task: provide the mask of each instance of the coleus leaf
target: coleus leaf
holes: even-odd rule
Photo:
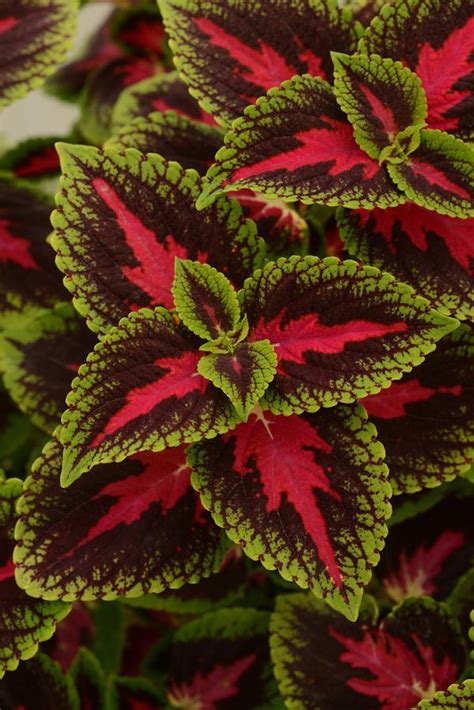
[[[65,448],[62,479],[65,486],[96,464],[122,460],[136,452],[145,450],[160,451],[166,447],[195,441],[225,432],[235,424],[235,412],[225,395],[197,373],[200,342],[181,325],[176,324],[175,316],[158,307],[155,311],[145,309],[130,315],[103,337],[80,370],[67,401],[69,408],[64,414],[61,441]]]
[[[427,597],[408,600],[397,607],[377,626],[369,617],[368,608],[358,624],[350,623],[310,595],[286,595],[278,598],[275,612],[271,622],[271,652],[276,677],[287,707],[312,710],[316,707],[353,708],[364,710],[368,707],[381,710],[408,710],[422,699],[431,698],[437,690],[444,690],[456,680],[464,665],[465,651],[457,627],[444,606]]]
[[[159,153],[167,160],[179,162],[185,169],[194,168],[199,174],[204,175],[214,160],[214,156],[223,144],[223,134],[219,128],[195,121],[171,111],[155,112],[145,117],[138,117],[124,126],[107,142],[106,147],[127,148],[134,148],[143,153]]]
[[[262,397],[276,372],[277,358],[274,348],[268,340],[263,340],[251,343],[241,343],[234,349],[232,353],[210,354],[201,358],[198,364],[198,372],[226,394],[234,406],[240,418],[245,418]]]
[[[20,518],[16,529],[17,545],[15,556],[19,584],[32,596],[39,596],[45,599],[111,599],[121,596],[133,597],[197,581],[219,568],[226,547],[222,533],[211,522],[191,487],[190,474],[182,447],[171,448],[158,454],[147,452],[138,454],[121,463],[98,467],[66,489],[60,487],[62,449],[54,438],[45,448],[42,456],[34,465],[32,475],[26,481],[24,494],[19,503]]]
[[[256,105],[247,107],[242,117],[235,120],[225,139],[226,145],[217,153],[215,165],[208,171],[207,184],[197,204],[202,208],[214,199],[217,192],[248,188],[262,192],[268,197],[277,197],[293,201],[298,200],[305,203],[321,202],[329,206],[365,207],[370,208],[396,206],[406,200],[393,184],[385,168],[366,154],[356,143],[351,125],[341,110],[330,86],[320,78],[307,75],[294,77],[258,100]]]
[[[13,173],[16,178],[32,181],[37,181],[45,178],[57,176],[60,172],[60,168],[59,157],[55,148],[55,143],[60,140],[65,140],[58,137],[47,137],[31,138],[21,142],[20,144],[3,154],[0,158],[0,171],[9,171]]]
[[[430,699],[421,701],[417,706],[420,710],[433,710],[437,709],[456,710],[470,710],[474,705],[474,680],[465,680],[464,682],[450,685],[446,691],[439,691]]]
[[[75,30],[78,10],[78,0],[2,0],[0,11],[0,39],[2,46],[2,63],[0,69],[0,108],[22,97],[29,91],[40,86],[62,61],[70,47]]]
[[[7,674],[0,683],[0,706],[6,710],[57,710],[80,710],[80,700],[71,678],[63,674],[58,664],[53,661],[45,653],[40,653],[34,658],[24,663],[15,671]]]
[[[277,710],[281,709],[281,702],[271,670],[268,645],[268,627],[270,616],[267,612],[235,607],[211,612],[181,627],[174,636],[167,678],[167,693],[170,706],[179,708],[196,707],[210,709],[224,707]]]
[[[182,77],[203,107],[225,125],[240,115],[246,106],[275,86],[297,74],[309,73],[329,80],[333,77],[329,50],[352,52],[355,48],[357,32],[348,9],[339,9],[334,0],[268,0],[264,3],[242,2],[238,0],[211,1],[204,6],[196,0],[160,0],[160,5],[176,63]]]
[[[15,328],[6,332],[7,346],[2,360],[5,386],[21,411],[28,415],[33,423],[44,431],[51,433],[59,421],[72,380],[79,367],[95,344],[95,339],[69,303],[59,303],[55,309],[38,311],[25,309],[15,317]]]
[[[363,403],[376,427],[387,454],[391,485],[396,493],[407,492],[412,493],[424,487],[433,487],[462,473],[469,470],[474,454],[473,441],[474,423],[473,390],[474,375],[473,366],[474,336],[471,326],[461,325],[458,329],[446,336],[422,365],[377,395],[365,398]]]
[[[111,21],[111,39],[119,44],[124,50],[133,54],[141,54],[158,58],[162,58],[165,52],[165,31],[158,8],[153,5],[147,6],[140,3],[138,7],[132,7],[121,12],[115,13]]]
[[[178,316],[186,327],[194,334],[206,341],[214,340],[235,330],[239,324],[240,318],[240,310],[237,295],[227,278],[210,265],[192,261],[176,259],[175,274],[172,289],[173,297]]]
[[[319,261],[316,257],[293,257],[268,264],[247,280],[240,294],[243,312],[247,313],[250,331],[247,340],[251,342],[267,339],[274,345],[278,358],[277,373],[264,398],[274,412],[314,411],[321,406],[331,406],[339,402],[347,402],[379,391],[423,361],[424,357],[433,350],[436,342],[457,326],[458,322],[432,311],[425,300],[416,296],[408,286],[396,282],[391,275],[348,261],[342,262],[332,256]]]
[[[255,224],[243,218],[240,208],[234,201],[224,198],[204,212],[198,213],[194,204],[202,189],[201,179],[194,171],[185,171],[175,163],[169,163],[157,155],[144,155],[130,148],[122,153],[111,147],[103,150],[82,146],[62,145],[60,149],[63,170],[62,187],[57,199],[57,210],[51,218],[56,231],[52,241],[58,255],[57,265],[66,274],[65,285],[73,293],[76,309],[88,319],[88,324],[93,330],[104,332],[133,310],[146,306],[162,305],[169,308],[173,306],[171,287],[174,276],[175,257],[209,262],[238,285],[261,263],[264,244],[257,238]]]
[[[16,520],[15,505],[22,491],[22,481],[12,478],[5,481],[0,471],[0,679],[4,676],[5,672],[15,670],[18,666],[20,661],[31,658],[38,650],[38,645],[52,636],[58,622],[68,614],[69,606],[60,602],[53,603],[33,599],[19,588],[15,580],[15,566],[12,559],[14,544],[13,533]],[[2,692],[0,688],[0,706],[3,707]]]
[[[172,614],[187,615],[198,615],[224,607],[235,605],[244,597],[247,581],[247,572],[244,558],[239,548],[235,547],[228,551],[218,572],[192,585],[187,584],[176,590],[172,589],[166,590],[159,594],[149,594],[136,598],[126,600],[127,605],[140,609],[147,609],[155,611],[166,611]]]
[[[21,414],[1,385],[0,386],[0,467],[10,476],[22,476],[31,462],[31,456],[44,443],[42,434],[32,424],[26,416]]]
[[[81,115],[78,128],[87,142],[97,145],[102,144],[110,135],[113,108],[120,95],[127,88],[155,74],[155,67],[153,61],[147,58],[130,56],[122,56],[108,62],[95,71],[87,83],[81,98]]]
[[[474,260],[471,243],[474,230],[474,219],[462,219],[445,216],[410,203],[395,208],[384,210],[377,208],[373,210],[341,210],[338,215],[338,221],[345,247],[350,255],[364,262],[390,272],[398,279],[411,285],[440,311],[461,318],[474,318],[474,298],[473,294]]]
[[[90,646],[94,637],[95,631],[90,610],[86,605],[81,602],[77,602],[72,605],[71,612],[61,623],[57,628],[56,632],[48,648],[48,656],[59,663],[64,672],[68,672],[71,668],[77,657],[80,653],[81,648],[85,645]]]
[[[361,23],[365,27],[370,24],[371,20],[379,13],[386,0],[349,0],[348,4],[354,19]]]
[[[190,450],[189,459],[193,472],[192,483],[200,493],[203,504],[232,540],[240,544],[252,559],[257,559],[268,569],[277,569],[283,577],[311,590],[349,618],[356,619],[364,585],[370,580],[372,568],[378,561],[387,531],[385,521],[392,511],[388,502],[391,493],[387,480],[387,470],[383,463],[383,449],[377,441],[375,429],[367,422],[364,411],[355,404],[323,410],[313,415],[276,416],[266,412],[251,413],[248,422],[213,441],[199,444]]]
[[[113,110],[112,125],[115,131],[128,124],[136,117],[145,117],[155,111],[173,111],[177,114],[191,119],[195,121],[216,126],[215,121],[211,116],[202,110],[197,102],[190,94],[186,85],[179,77],[176,71],[163,74],[158,74],[135,84],[124,90],[120,96]]]
[[[379,54],[400,61],[416,73],[421,80],[427,98],[428,108],[427,122],[429,127],[453,133],[468,140],[474,136],[474,102],[472,80],[474,40],[474,20],[471,3],[464,0],[450,0],[449,4],[442,0],[396,0],[385,5],[369,26],[359,44],[360,51]]]
[[[381,580],[387,594],[394,602],[399,602],[408,597],[427,595],[440,599],[445,599],[455,586],[458,579],[471,568],[474,557],[474,527],[472,519],[472,497],[460,498],[453,496],[449,496],[430,509],[392,527],[377,570],[377,576]]]
[[[420,133],[420,145],[404,164],[388,164],[387,169],[394,182],[410,200],[416,204],[449,216],[465,218],[474,216],[474,147],[441,131],[423,129]]]
[[[127,638],[126,615],[126,610],[120,601],[104,601],[100,599],[93,606],[92,611],[94,634],[91,648],[99,661],[104,672],[108,675],[119,673],[122,666],[125,647]],[[160,472],[156,475],[157,481],[166,479],[166,471]],[[124,488],[120,485],[117,492],[124,493]],[[143,473],[147,462],[145,458],[145,465],[141,467]],[[163,488],[157,497],[162,498]],[[155,458],[155,462],[151,461],[152,466],[158,462]],[[135,483],[133,478],[128,482]],[[163,462],[165,470],[167,462]],[[179,452],[175,453],[179,459]],[[144,480],[145,488],[148,486]]]
[[[334,90],[338,101],[354,128],[354,137],[360,147],[371,157],[381,162],[403,162],[409,154],[418,147],[420,139],[420,129],[424,124],[427,112],[426,101],[420,79],[412,71],[401,64],[390,59],[384,59],[377,55],[357,55],[351,56],[332,52],[335,71]]]
[[[112,11],[94,33],[76,58],[62,65],[46,82],[45,87],[47,92],[65,101],[76,101],[88,80],[92,76],[93,72],[101,67],[109,61],[123,55],[123,50],[110,39],[110,25],[116,13]]]
[[[80,700],[80,708],[102,708],[106,707],[107,696],[107,688],[105,675],[98,659],[87,648],[82,647],[79,652],[70,671],[69,676],[72,680],[77,690]]]
[[[245,216],[253,220],[257,226],[258,233],[265,241],[267,249],[267,258],[276,259],[282,256],[290,256],[296,254],[306,255],[308,251],[309,233],[309,227],[306,221],[297,211],[280,199],[268,199],[261,194],[249,189],[242,189],[227,193],[239,202]]]
[[[18,181],[3,173],[0,178],[0,313],[20,309],[26,303],[32,302],[39,306],[51,305],[59,299],[63,299],[68,294],[63,288],[54,263],[54,253],[46,239],[51,230],[50,221],[51,203],[47,197],[24,182]]]
[[[107,710],[166,710],[162,695],[157,689],[155,685],[145,678],[139,677],[115,677],[109,682],[107,702]]]

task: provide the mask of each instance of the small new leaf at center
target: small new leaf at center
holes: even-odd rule
[[[249,413],[262,397],[276,372],[277,358],[274,348],[268,340],[264,340],[251,343],[242,343],[236,347],[232,354],[210,354],[202,357],[198,364],[198,372],[226,394],[234,406],[239,416],[245,419]]]
[[[349,56],[337,53],[331,53],[335,69],[334,89],[338,103],[346,114],[354,129],[354,136],[357,143],[370,157],[380,161],[401,162],[414,150],[418,147],[420,129],[424,126],[427,113],[427,102],[419,77],[399,62],[389,59],[384,59],[378,55],[359,55]]]
[[[240,321],[240,310],[236,294],[231,284],[225,276],[209,265],[194,261],[176,259],[175,270],[175,276],[172,289],[175,305],[179,316],[184,324],[191,332],[207,341],[214,340],[236,329]]]

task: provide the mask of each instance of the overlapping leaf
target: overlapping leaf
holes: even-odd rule
[[[93,349],[95,342],[94,336],[86,327],[84,322],[78,318],[70,304],[63,303],[51,310],[25,310],[15,317],[15,327],[7,331],[2,362],[4,369],[4,383],[12,398],[17,404],[20,410],[27,414],[35,425],[47,432],[51,432],[59,422],[73,377],[89,352]]]
[[[271,625],[271,650],[275,673],[286,705],[303,710],[312,710],[316,707],[353,708],[381,710],[407,710],[423,699],[431,698],[437,690],[445,690],[456,680],[464,665],[465,650],[457,628],[444,606],[426,597],[418,600],[411,599],[396,608],[377,626],[368,600],[360,621],[356,624],[350,623],[330,610],[313,597],[301,595],[279,597]]]
[[[474,147],[444,132],[435,130],[422,130],[420,134],[420,145],[404,164],[388,164],[387,169],[394,182],[410,200],[421,206],[452,217],[474,217]]]
[[[427,98],[429,127],[453,133],[468,140],[474,136],[473,59],[474,41],[474,19],[471,3],[464,0],[451,0],[447,3],[442,0],[396,0],[385,5],[366,31],[359,45],[360,50],[401,61],[416,73],[421,80]]]
[[[58,664],[54,662],[44,653],[40,653],[36,657],[21,665],[16,671],[7,674],[0,682],[0,706],[7,709],[14,708],[22,708],[28,710],[81,710],[79,698],[71,678],[63,674]]]
[[[61,139],[58,137],[50,137],[30,138],[20,143],[16,146],[3,154],[0,158],[0,171],[11,171],[17,178],[37,181],[45,178],[54,177],[60,173],[60,168],[59,157],[55,148],[55,143]]]
[[[167,696],[172,707],[195,707],[210,708],[221,707],[264,708],[270,710],[280,710],[281,701],[271,670],[268,645],[268,633],[269,613],[252,609],[233,608],[210,613],[180,628],[174,636],[167,676]]]
[[[111,38],[128,52],[161,58],[164,54],[166,49],[165,32],[157,6],[153,2],[149,5],[139,2],[137,7],[131,7],[115,14],[111,21]]]
[[[176,71],[163,74],[158,74],[135,84],[124,91],[120,96],[114,108],[112,119],[112,124],[115,130],[119,129],[137,117],[145,117],[154,111],[173,111],[177,114],[205,124],[215,125],[213,118],[201,109],[196,100],[190,95],[186,85],[179,77]]]
[[[0,69],[0,108],[24,96],[28,91],[41,85],[63,60],[70,46],[75,29],[78,6],[77,0],[2,0],[0,11],[0,40],[2,48],[2,61]]]
[[[354,138],[352,126],[342,112],[330,86],[320,78],[306,75],[294,77],[258,100],[256,105],[247,108],[243,117],[236,120],[226,138],[226,146],[217,153],[217,164],[208,172],[208,183],[198,203],[201,208],[214,199],[216,192],[250,188],[263,192],[266,196],[311,203],[320,201],[329,206],[344,205],[351,208],[380,206],[385,208],[403,203],[405,199],[395,187],[385,168],[359,148]]]
[[[97,145],[101,144],[110,136],[113,107],[124,89],[152,76],[155,72],[155,67],[152,60],[144,57],[123,56],[112,60],[102,66],[95,71],[87,85],[82,96],[82,112],[78,127],[87,142]]]
[[[422,365],[380,394],[364,399],[363,403],[376,427],[386,450],[392,486],[395,492],[414,492],[424,487],[431,487],[469,470],[474,455],[473,442],[474,427],[473,394],[474,373],[473,367],[474,336],[470,326],[461,325],[458,329],[446,336]]]
[[[320,260],[313,257],[293,258],[268,264],[245,283],[241,296],[244,311],[248,316],[250,329],[249,342],[267,339],[274,345],[278,358],[277,373],[265,396],[270,408],[276,412],[311,410],[341,402],[349,402],[384,388],[420,363],[441,337],[455,328],[458,322],[430,310],[425,300],[415,296],[410,288],[397,282],[389,275],[371,267],[363,267],[351,261],[341,262],[333,257]]]
[[[210,1],[204,6],[196,0],[160,0],[160,5],[177,65],[181,75],[201,104],[221,122],[227,124],[242,113],[244,108],[273,87],[297,74],[308,73],[331,80],[332,68],[329,54],[331,50],[352,52],[355,48],[357,33],[347,9],[341,11],[333,0],[267,0],[258,4],[247,0]]]
[[[195,172],[188,172],[156,155],[145,156],[134,150],[118,151],[112,148],[101,151],[93,148],[62,146],[60,150],[63,168],[62,188],[57,198],[57,209],[52,218],[56,231],[53,244],[59,255],[58,265],[66,274],[65,284],[72,291],[77,309],[86,316],[91,329],[104,332],[132,310],[151,305],[173,306],[171,287],[174,276],[175,257],[209,262],[238,285],[261,263],[263,243],[256,237],[255,225],[244,218],[237,204],[225,198],[201,214],[196,211],[195,202],[201,191],[201,181]]]
[[[354,136],[358,144],[369,156],[382,162],[403,162],[409,154],[418,147],[420,139],[420,130],[424,124],[426,116],[426,100],[418,77],[401,63],[375,55],[356,55],[351,57],[347,55],[332,53],[335,70],[334,90],[338,101],[354,128]]]
[[[450,710],[471,710],[474,704],[474,680],[467,680],[458,684],[453,684],[445,691],[438,691],[430,700],[421,700],[417,707],[421,710],[435,710],[436,708]]]
[[[158,153],[168,160],[177,162],[185,168],[194,168],[203,176],[214,161],[214,156],[223,145],[223,135],[221,130],[216,127],[197,122],[173,111],[155,112],[145,117],[137,117],[129,124],[124,125],[115,136],[107,142],[107,146],[122,148],[135,148],[143,153]]]
[[[56,624],[70,612],[68,605],[58,602],[51,603],[41,600],[34,600],[19,588],[15,580],[15,568],[12,558],[14,544],[13,533],[16,519],[15,508],[16,502],[22,491],[22,482],[17,479],[4,480],[0,471],[0,678],[4,676],[5,672],[15,670],[21,661],[33,657],[37,651],[39,643],[48,639],[54,634]],[[3,707],[1,688],[0,690],[0,706]]]
[[[139,451],[149,450],[160,451],[166,447],[200,440],[226,431],[235,424],[235,412],[225,395],[197,373],[197,365],[201,355],[198,351],[200,342],[182,326],[177,324],[173,315],[160,308],[153,311],[145,309],[124,319],[101,340],[80,370],[67,401],[69,408],[64,414],[61,440],[65,447],[62,483],[67,485],[98,463],[117,462]]]
[[[51,230],[50,221],[51,204],[49,199],[26,184],[3,173],[0,178],[0,313],[4,314],[11,310],[15,310],[30,302],[38,306],[50,305],[68,294],[62,289],[61,281],[54,263],[54,253],[46,240]]]
[[[377,576],[382,582],[389,597],[395,602],[399,602],[408,597],[427,595],[440,599],[445,599],[455,586],[458,579],[471,568],[474,558],[474,526],[472,520],[472,498],[461,499],[454,496],[450,496],[425,512],[391,527],[387,543],[381,557],[381,562],[377,569]]]
[[[190,485],[191,472],[185,461],[184,449],[180,447],[169,449],[159,454],[141,453],[121,463],[98,467],[66,489],[61,488],[60,481],[62,451],[58,441],[54,440],[45,447],[42,457],[34,465],[32,476],[26,481],[24,494],[19,504],[20,520],[16,529],[17,545],[15,556],[19,583],[33,596],[51,599],[75,599],[114,598],[118,596],[137,596],[196,581],[212,573],[220,564],[225,547],[221,532],[211,522]]]
[[[238,425],[236,429],[213,441],[197,445],[191,450],[190,461],[193,471],[193,484],[199,491],[204,505],[232,539],[240,544],[251,558],[260,560],[267,568],[278,570],[283,577],[311,590],[350,618],[356,618],[363,588],[370,579],[372,566],[377,563],[386,533],[385,519],[390,515],[389,497],[391,493],[387,481],[387,471],[383,463],[383,448],[377,443],[375,429],[367,423],[362,409],[352,405],[321,411],[313,415],[283,417],[265,412],[251,415],[247,423]]]
[[[409,203],[392,209],[356,210],[339,212],[338,220],[346,248],[350,255],[393,274],[397,278],[412,285],[418,292],[432,302],[435,308],[460,318],[474,318],[473,280],[474,276],[474,255],[472,247],[472,235],[474,231],[474,219],[463,219],[448,217]]]

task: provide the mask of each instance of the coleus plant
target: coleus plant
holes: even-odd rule
[[[0,155],[0,397],[0,467],[0,586],[0,706],[8,708],[179,708],[197,710],[295,708],[472,708],[474,696],[473,668],[468,646],[474,585],[472,511],[473,398],[472,265],[473,190],[472,107],[473,7],[462,0],[355,0],[341,8],[332,0],[209,1],[120,2],[80,58],[60,68],[47,82],[48,90],[80,103],[81,117],[72,133],[24,143]],[[36,0],[0,8],[0,55],[5,36],[8,60],[0,70],[0,94],[7,103],[50,76],[63,59],[77,11],[75,5]],[[55,212],[47,192],[52,178],[61,173]]]

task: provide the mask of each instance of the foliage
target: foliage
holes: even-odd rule
[[[80,4],[61,0],[8,0],[0,5],[0,108],[38,87],[79,106],[79,120],[61,136],[32,137],[0,154],[0,706],[4,710],[139,710],[296,710],[472,708],[474,700],[473,653],[474,528],[472,523],[474,427],[473,239],[474,225],[474,11],[466,0],[207,0],[120,0],[78,56],[65,63]]]

